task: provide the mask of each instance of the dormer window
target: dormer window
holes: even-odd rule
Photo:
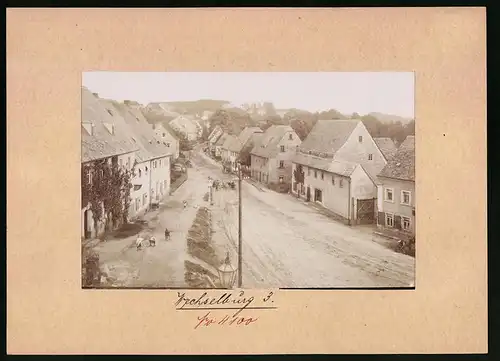
[[[86,123],[82,123],[82,125],[85,130],[90,136],[94,135],[94,124],[93,124],[89,122],[84,122]]]
[[[104,123],[105,128],[106,128],[111,135],[114,135],[115,134],[114,129],[114,124],[108,123]]]

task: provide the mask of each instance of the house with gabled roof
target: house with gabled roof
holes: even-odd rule
[[[387,162],[385,157],[361,121],[348,119],[350,120],[319,120],[302,143],[293,159],[293,172],[304,176],[295,177],[292,186],[292,192],[298,196],[317,203],[321,206],[340,216],[349,224],[358,223],[375,223],[375,200],[377,196],[377,175]]]
[[[272,189],[284,192],[289,190],[292,178],[292,158],[296,151],[296,149],[301,143],[300,139],[293,129],[287,125],[273,125],[265,131],[257,144],[255,144],[250,153],[250,174],[253,179],[267,185]]]
[[[81,101],[82,99],[81,138],[82,191],[98,183],[103,175],[94,171],[96,164],[104,162],[120,167],[123,171],[132,172],[135,159],[139,147],[131,141],[124,130],[124,120],[120,114],[107,108],[98,96],[86,88],[82,87]],[[96,221],[93,216],[90,203],[82,204],[82,238],[89,238],[97,237],[107,229],[111,229],[119,225],[122,220],[118,219],[111,214],[104,213],[102,218]]]
[[[224,132],[220,126],[221,125],[216,125],[210,133],[208,137],[208,147],[211,153],[214,154],[215,150],[215,144],[220,137],[221,137]]]
[[[238,137],[232,134],[228,134],[225,139],[223,144],[221,148],[221,154],[222,162],[226,164],[228,168],[228,170],[233,171],[236,169],[237,154],[235,151],[239,146],[239,141]]]
[[[172,156],[172,161],[176,161],[179,157],[180,147],[179,143],[180,141],[175,132],[167,123],[163,123],[159,122],[152,124],[152,127],[158,137],[160,137],[166,144],[168,148],[171,148]]]
[[[222,148],[222,159],[228,163],[231,171],[234,171],[236,168],[236,163],[241,161],[241,152],[250,140],[253,134],[258,133],[263,133],[262,129],[258,127],[245,127],[238,136],[231,135],[227,137],[225,142]]]
[[[229,135],[228,133],[224,132],[217,140],[214,144],[214,156],[218,158],[222,158],[222,148],[226,140]]]
[[[201,135],[202,129],[199,123],[195,120],[193,116],[184,114],[180,115],[169,122],[169,125],[176,131],[184,135],[188,141],[195,141]]]
[[[378,175],[380,182],[378,198],[378,220],[377,225],[385,231],[389,233],[394,233],[398,238],[402,238],[415,235],[415,136],[408,136],[407,137],[388,161],[387,165],[384,167]]]
[[[111,101],[112,105],[121,113],[131,134],[133,141],[139,144],[140,149],[135,167],[134,187],[142,195],[136,195],[133,199],[135,204],[131,205],[131,211],[137,216],[148,210],[152,203],[158,203],[166,196],[170,194],[170,171],[173,152],[172,148],[168,146],[167,142],[157,135],[141,111],[130,107],[122,103]]]

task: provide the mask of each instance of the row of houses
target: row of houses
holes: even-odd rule
[[[151,205],[158,202],[170,192],[170,176],[171,164],[179,155],[179,148],[178,139],[170,132],[161,126],[152,126],[145,118],[140,108],[132,104],[103,99],[86,88],[82,87],[82,125],[81,129],[82,145],[82,182],[86,182],[91,186],[99,180],[99,174],[93,174],[94,164],[105,162],[116,165],[122,170],[131,172],[132,176],[131,181],[132,185],[129,196],[128,219],[135,219],[149,210]],[[104,213],[102,219],[95,224],[91,209],[91,204],[82,204],[82,237],[87,238],[92,238],[107,230],[114,228],[122,221],[114,219],[112,214]]]
[[[398,148],[390,138],[373,138],[361,120],[319,120],[302,142],[291,126],[285,125],[273,125],[264,132],[258,128],[245,128],[239,136],[227,134],[216,127],[209,136],[209,146],[215,155],[232,165],[241,160],[241,155],[244,149],[250,149],[250,175],[252,179],[278,191],[289,191],[297,197],[313,202],[325,208],[350,224],[375,223],[384,230],[414,234],[415,226],[415,170],[415,143],[414,136],[409,136]]]

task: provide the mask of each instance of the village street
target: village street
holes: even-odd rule
[[[283,288],[340,287],[401,287],[410,286],[414,281],[415,258],[392,251],[374,240],[374,235],[365,227],[349,227],[328,218],[303,202],[287,194],[279,194],[244,179],[242,189],[243,287],[248,288],[278,287]],[[224,218],[225,228],[224,233],[229,233],[231,242],[231,260],[235,266],[237,262],[237,193],[229,191],[214,192],[215,204],[225,202],[220,198],[225,198],[231,205]],[[205,163],[204,167],[215,169],[219,166],[202,154],[202,160],[198,158],[198,164]],[[233,178],[234,176],[219,173],[219,177]]]
[[[324,216],[303,202],[287,194],[281,194],[264,188],[248,180],[242,180],[243,288],[262,288],[367,287],[409,287],[414,281],[415,258],[392,251],[374,240],[374,235],[364,227],[349,227]],[[156,247],[146,247],[139,251],[135,250],[135,237],[101,243],[96,247],[108,273],[113,274],[119,285],[129,287],[184,287],[184,260],[194,260],[187,253],[186,237],[195,215],[198,206],[208,206],[212,209],[214,232],[212,239],[217,256],[221,261],[228,250],[233,264],[237,267],[237,190],[221,190],[213,192],[213,206],[202,199],[208,190],[208,177],[224,180],[236,179],[234,175],[222,173],[220,165],[202,153],[195,153],[192,159],[194,167],[189,169],[189,178],[173,195],[166,198],[159,210],[149,212],[145,218],[158,241]],[[163,235],[166,226],[171,232],[171,241],[165,241]],[[183,209],[182,200],[188,200],[188,207]]]

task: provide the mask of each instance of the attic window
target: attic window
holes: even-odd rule
[[[88,134],[92,136],[94,132],[94,124],[93,124],[89,122],[87,123],[82,123],[83,128],[85,129]]]
[[[359,135],[358,140],[360,143],[363,141],[363,137],[361,136],[360,137]]]
[[[104,123],[105,128],[106,128],[111,135],[114,135],[115,131],[114,133],[115,128],[114,130],[114,124],[108,123]]]

